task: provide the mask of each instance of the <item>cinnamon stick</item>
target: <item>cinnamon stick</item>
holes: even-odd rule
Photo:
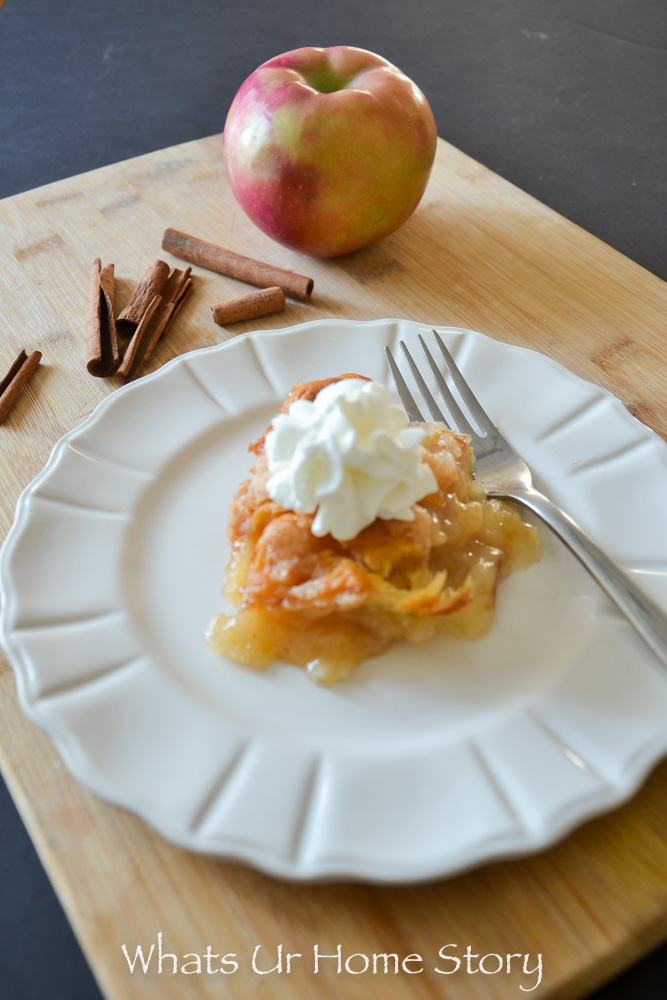
[[[104,377],[115,373],[119,363],[116,328],[114,317],[114,264],[101,267],[101,261],[98,257],[93,263],[91,270],[88,319],[87,326],[87,371],[97,377]]]
[[[245,281],[264,288],[277,286],[281,287],[286,295],[304,302],[309,300],[314,286],[313,279],[244,256],[198,238],[173,229],[166,229],[162,242],[162,249],[191,263],[230,277]]]
[[[160,338],[165,332],[192,289],[193,283],[190,277],[191,267],[183,270],[173,268],[169,270],[167,277],[162,286],[162,294],[154,295],[145,308],[128,346],[118,371],[119,376],[128,380],[136,377],[140,369],[149,359]]]
[[[212,308],[214,322],[221,326],[282,311],[285,307],[285,296],[282,288],[277,286],[266,288],[214,304]]]
[[[143,357],[143,348],[146,342],[146,335],[155,314],[161,305],[162,299],[160,295],[155,295],[145,309],[126,350],[117,373],[119,377],[128,379],[135,371]]]
[[[142,358],[142,365],[148,361],[161,336],[166,332],[191,291],[194,283],[190,277],[176,291],[171,301],[166,303],[162,316],[151,335],[147,340],[146,348]],[[185,272],[178,272],[181,274],[187,273]]]
[[[166,282],[170,274],[170,266],[165,262],[157,259],[147,268],[135,289],[130,299],[117,318],[116,323],[118,333],[127,336],[133,336],[153,299],[157,296],[161,296]]]
[[[191,268],[188,267],[182,270],[175,268],[171,268],[161,294],[164,302],[175,306],[180,303],[189,292],[193,283],[191,277]]]
[[[3,379],[0,383],[0,422],[4,421],[12,408],[20,392],[39,365],[42,355],[40,351],[33,351],[29,356],[22,350]]]

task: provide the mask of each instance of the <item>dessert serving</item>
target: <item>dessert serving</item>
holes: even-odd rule
[[[392,405],[382,384],[350,374],[296,385],[266,433],[249,448],[257,457],[251,476],[239,488],[230,510],[229,529],[231,548],[223,592],[236,609],[233,615],[220,614],[211,625],[207,639],[213,649],[240,663],[265,669],[277,658],[304,668],[312,679],[327,685],[349,675],[361,661],[384,652],[397,640],[421,642],[441,633],[472,640],[486,634],[492,624],[499,581],[515,571],[529,566],[541,557],[537,529],[524,523],[512,503],[487,498],[473,476],[474,456],[467,438],[438,423],[409,424],[401,407]]]

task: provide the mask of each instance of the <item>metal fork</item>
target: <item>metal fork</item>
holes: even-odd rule
[[[627,575],[593,542],[575,521],[534,486],[529,468],[497,429],[466,382],[439,334],[434,330],[435,341],[462,400],[479,429],[475,429],[455,398],[423,337],[418,336],[430,369],[444,400],[455,430],[470,436],[475,455],[475,477],[489,496],[510,498],[527,507],[540,517],[573,552],[615,603],[661,661],[667,667],[667,615],[631,581]],[[423,422],[424,418],[393,357],[390,348],[386,347],[387,360],[399,394],[409,419],[414,422]],[[404,342],[400,341],[401,346],[416,382],[433,419],[449,425]]]

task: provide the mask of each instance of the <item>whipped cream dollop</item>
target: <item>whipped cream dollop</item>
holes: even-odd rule
[[[331,383],[320,391],[313,401],[295,400],[287,411],[275,418],[264,442],[270,475],[266,487],[269,496],[286,509],[304,513],[316,513],[311,530],[317,536],[331,534],[340,541],[352,538],[377,518],[413,520],[412,504],[437,489],[436,479],[430,467],[422,461],[420,445],[425,433],[421,427],[410,425],[402,408],[391,403],[387,390],[378,382],[351,378]]]

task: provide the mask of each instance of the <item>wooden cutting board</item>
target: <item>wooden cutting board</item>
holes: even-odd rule
[[[667,936],[667,765],[659,766],[633,801],[609,816],[591,821],[555,848],[538,856],[493,865],[428,886],[290,885],[230,863],[189,854],[164,842],[139,820],[95,798],[69,776],[50,743],[23,715],[17,704],[13,674],[4,660],[0,666],[1,759],[5,778],[104,993],[110,998],[250,997],[443,998],[504,1000],[536,986],[538,973],[525,974],[515,959],[510,973],[494,973],[498,960],[486,961],[487,974],[467,971],[465,955],[529,955],[528,970],[542,957],[542,981],[533,994],[547,1000],[581,997]],[[667,436],[667,367],[663,361],[667,285],[442,141],[423,205],[400,231],[374,247],[331,262],[308,259],[275,245],[252,226],[233,202],[221,168],[218,136],[163,150],[0,202],[0,369],[6,370],[21,348],[42,350],[43,363],[0,430],[0,532],[5,537],[18,494],[41,469],[58,437],[84,420],[118,383],[89,377],[85,369],[85,323],[90,265],[95,257],[115,264],[121,306],[148,263],[159,255],[162,232],[170,226],[315,278],[311,304],[290,303],[283,314],[221,330],[211,322],[210,303],[249,289],[238,282],[195,268],[196,290],[151,361],[153,369],[181,352],[215,343],[250,328],[274,328],[331,316],[355,319],[402,317],[435,324],[471,327],[508,343],[534,348],[614,392],[637,417]],[[359,956],[338,974],[333,958],[314,973],[313,946],[322,953],[369,956],[380,952],[422,956],[404,969],[353,974],[365,964]],[[174,975],[172,959],[131,974],[122,949],[157,948],[160,933],[163,949],[188,966]],[[204,956],[208,945],[214,955],[236,954],[237,972],[195,974],[195,955]],[[301,956],[288,972],[253,972],[250,958],[258,945],[258,968],[275,966],[278,946]],[[456,966],[437,957],[445,945],[463,964],[451,976],[436,973]]]

